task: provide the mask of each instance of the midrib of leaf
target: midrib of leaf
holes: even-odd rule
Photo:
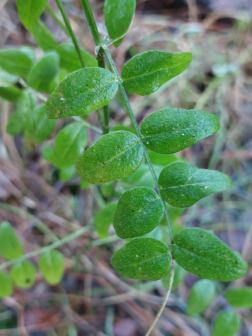
[[[125,266],[119,266],[121,270],[122,269],[123,269],[134,266],[139,265],[145,264],[145,263],[153,260],[158,259],[162,257],[167,254],[168,256],[169,252],[168,250],[167,252],[159,254],[152,258],[144,260],[145,261],[141,261],[134,263],[129,264]]]
[[[166,131],[161,133],[157,133],[150,135],[144,136],[146,135],[141,136],[144,138],[147,138],[156,137],[160,135],[166,134],[169,133],[167,134],[182,132],[188,130],[196,130],[194,129],[198,126],[196,124],[196,126],[189,128],[180,129],[176,131],[177,130]]]
[[[179,63],[179,64],[172,67],[169,67],[161,69],[151,72],[144,74],[140,76],[139,75],[137,76],[132,77],[128,78],[125,80],[122,79],[123,83],[125,83],[131,80],[138,78],[146,77],[153,74],[165,71],[169,71],[168,70],[176,68],[185,64],[189,62],[182,62],[184,63]]]
[[[72,141],[68,147],[66,149],[64,154],[59,162],[60,162],[60,166],[61,164],[64,160],[64,159],[72,147],[75,141],[83,127],[81,127],[77,132],[74,137]]]
[[[210,259],[205,258],[197,254],[187,250],[187,249],[181,247],[175,243],[174,245],[175,245],[180,249],[187,252],[188,253],[201,259],[205,261],[210,262],[215,266],[219,266],[220,268],[220,266],[224,268],[229,270],[229,269],[241,271],[243,270],[239,268],[237,268],[226,266],[220,263],[216,263]]]
[[[207,182],[209,181],[195,183],[189,184],[184,184],[175,186],[161,187],[160,185],[160,188],[164,190],[168,189],[172,189],[176,188],[181,187],[196,186],[204,184],[214,184],[218,182],[221,182],[221,180],[217,181],[219,180],[215,180],[214,182],[209,182],[211,181]]]
[[[97,91],[97,90],[105,87],[113,82],[117,82],[116,78],[112,79],[106,82],[105,84],[101,85],[100,86],[80,94],[69,98],[65,98],[64,103],[65,103],[71,100],[79,97],[84,96],[89,93],[91,93]],[[63,94],[62,91],[61,92],[59,88],[59,92]]]
[[[141,141],[139,140],[138,139],[135,143],[123,151],[118,154],[107,161],[103,161],[102,164],[94,168],[89,171],[86,172],[89,173],[98,169],[103,166],[105,165],[103,163],[107,164],[107,163],[111,162],[117,158],[121,156],[129,150],[135,146]]]

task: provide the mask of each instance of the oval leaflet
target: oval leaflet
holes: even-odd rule
[[[50,285],[54,285],[58,284],[61,280],[64,272],[65,264],[65,260],[63,254],[56,250],[52,250],[47,252],[42,255],[41,256],[39,260],[39,268],[45,279]]]
[[[152,231],[160,222],[163,216],[163,206],[161,200],[153,189],[145,187],[140,187],[126,191],[120,199],[114,216],[113,223],[116,233],[121,239],[132,238],[142,236]]]
[[[171,109],[162,109],[151,114],[146,118],[142,124],[141,129],[144,144],[152,151],[162,154],[172,154],[180,151],[217,132],[220,126],[218,118],[213,114],[195,110]]]
[[[124,131],[116,131],[103,136],[92,146],[87,150],[77,164],[76,169],[77,172],[84,181],[94,184],[100,184],[116,180],[134,173],[140,165],[143,157],[143,149],[140,143],[140,140],[137,136],[130,132]]]
[[[239,254],[231,249],[218,238],[208,231],[198,228],[194,228],[190,229],[185,229],[179,232],[174,236],[172,248],[172,254],[178,264],[188,271],[194,274],[207,279],[225,281],[230,281],[235,280],[245,275],[247,268],[247,263],[243,260]]]
[[[113,74],[106,69],[98,68],[85,68],[72,73],[65,78],[53,92],[47,101],[46,106],[48,117],[54,119],[87,114],[99,108],[108,104],[115,96],[118,89],[118,82]]]
[[[166,275],[169,271],[171,267],[171,255],[169,251],[167,246],[163,243],[157,240],[150,238],[136,238],[116,252],[113,256],[111,260],[112,265],[118,273],[124,276],[132,279],[149,280],[155,281],[160,279]]]
[[[223,173],[217,171],[205,169],[200,169],[193,166],[188,163],[182,162],[176,162],[171,164],[170,164],[163,169],[159,177],[159,183],[162,196],[166,202],[175,207],[182,208],[189,207],[201,199],[215,192],[219,192],[228,188],[232,185],[231,179]]]

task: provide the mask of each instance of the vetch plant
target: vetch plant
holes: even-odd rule
[[[60,0],[55,0],[66,24],[62,27],[72,39],[72,43],[57,44],[49,31],[39,19],[47,4],[47,0],[16,0],[21,22],[33,35],[36,42],[45,53],[37,63],[31,48],[8,49],[0,51],[0,65],[5,75],[0,96],[17,104],[7,126],[7,131],[14,136],[24,134],[29,149],[39,145],[51,135],[55,128],[57,119],[71,117],[74,121],[63,128],[56,137],[54,148],[44,147],[43,156],[59,169],[62,180],[66,180],[75,175],[75,168],[82,181],[81,186],[85,189],[91,184],[101,185],[101,194],[111,200],[95,217],[95,226],[100,237],[107,237],[111,222],[119,238],[130,240],[112,256],[111,264],[120,275],[128,278],[153,281],[162,279],[167,292],[160,310],[146,335],[150,334],[163,310],[172,288],[176,288],[187,271],[206,279],[196,283],[192,289],[187,310],[189,314],[197,314],[206,309],[216,295],[213,280],[232,281],[244,277],[248,266],[238,253],[232,250],[211,232],[198,228],[187,228],[174,233],[173,222],[185,208],[189,207],[210,194],[223,191],[231,186],[231,179],[222,172],[198,168],[171,155],[191,146],[203,139],[216,133],[220,127],[218,119],[215,115],[201,111],[167,108],[154,112],[146,118],[140,127],[135,118],[126,92],[145,96],[157,91],[163,84],[180,74],[188,68],[192,59],[191,52],[174,53],[152,50],[133,57],[124,66],[120,77],[109,50],[109,45],[119,46],[131,25],[136,5],[135,0],[106,0],[104,8],[105,21],[109,35],[102,41],[88,0],[80,0],[96,45],[97,60],[79,46]],[[10,272],[15,284],[21,288],[29,288],[35,281],[36,267],[26,259],[41,254],[38,265],[46,281],[51,285],[59,284],[64,272],[64,256],[55,249],[86,232],[89,228],[84,228],[46,247],[23,256],[23,246],[9,223],[2,223],[0,229],[0,253],[8,260],[0,269],[13,265]],[[110,129],[108,105],[115,97],[119,89],[127,113],[135,130],[120,127]],[[226,311],[218,316],[214,325],[213,335],[233,335],[240,327],[240,319],[233,311]],[[246,296],[246,288],[227,291],[226,297],[231,306],[246,308],[252,306],[251,293]],[[102,129],[91,125],[84,120],[88,114],[103,107]],[[12,284],[6,273],[0,273],[0,296],[11,296]],[[87,126],[102,136],[85,151],[88,141]],[[151,234],[158,226],[162,232],[161,240]],[[22,83],[22,90],[15,91],[12,85],[17,82]],[[116,189],[115,181],[121,179],[121,189]],[[37,98],[44,100],[44,104],[37,105]],[[120,196],[119,201],[112,201],[113,196]],[[228,331],[223,325],[229,320]],[[239,292],[240,299],[236,299],[235,291]],[[163,226],[164,221],[168,227],[166,232]],[[106,68],[105,57],[110,68]],[[170,154],[169,158],[159,154]],[[49,94],[48,100],[44,94]]]

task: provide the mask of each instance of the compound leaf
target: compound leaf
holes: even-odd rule
[[[239,254],[231,249],[213,234],[205,230],[198,228],[193,228],[191,229],[185,229],[179,232],[174,236],[172,248],[173,256],[179,265],[188,271],[199,276],[207,279],[225,281],[232,281],[241,278],[247,272],[247,263],[243,260]]]
[[[190,64],[192,57],[191,53],[186,52],[178,53],[169,53],[161,51],[147,51],[147,52],[137,55],[127,62],[123,68],[121,76],[122,76],[124,86],[127,91],[133,94],[135,93],[143,96],[148,95],[158,90],[163,84],[184,71]]]
[[[1,67],[6,71],[11,74],[13,74],[22,77],[27,77],[28,74],[33,65],[33,62],[29,56],[24,52],[20,50],[12,48],[8,48],[10,49],[4,49],[0,50],[0,67]]]
[[[185,162],[175,162],[165,167],[162,171],[159,177],[159,183],[161,190],[161,194],[167,203],[175,207],[182,208],[189,207],[191,206],[201,199],[215,192],[219,192],[228,188],[232,185],[231,179],[223,173],[217,171],[197,168]]]
[[[136,6],[136,0],[116,0],[118,1],[110,0],[105,0],[104,11],[105,22],[109,35],[109,37],[113,40],[117,39],[121,37],[126,34],[132,22]],[[123,39],[122,38],[114,42],[115,47],[117,47],[122,43]]]
[[[4,297],[11,296],[11,295],[13,291],[13,285],[12,280],[10,275],[5,273],[6,272],[0,272],[0,297]]]
[[[169,251],[167,246],[163,243],[157,240],[150,238],[136,238],[115,253],[111,259],[111,263],[117,272],[123,276],[133,279],[148,280],[154,281],[160,279],[166,275],[169,271],[171,267],[171,255]]]
[[[138,237],[147,234],[153,230],[160,222],[163,216],[163,206],[161,200],[153,189],[145,187],[141,187],[135,188],[126,191],[120,199],[117,207],[113,221],[113,225],[117,235],[122,239]]]
[[[109,234],[108,233],[110,225],[112,224],[114,215],[116,210],[117,204],[119,202],[115,201],[108,204],[98,212],[95,218],[95,227],[98,234],[100,238],[103,238],[108,237]]]
[[[43,92],[50,93],[50,86],[52,81],[53,81],[57,74],[59,69],[59,58],[56,52],[50,52],[44,56],[32,69],[29,75],[28,82],[29,85],[34,89],[40,92]]]
[[[50,285],[55,285],[59,283],[63,277],[65,265],[65,260],[63,254],[56,250],[52,250],[47,252],[42,255],[41,256],[39,260],[39,268],[45,279]]]
[[[124,131],[117,131],[103,136],[92,146],[87,150],[77,164],[76,169],[77,172],[84,181],[94,184],[104,183],[125,177],[135,172],[140,165],[143,157],[143,149],[140,143],[140,140],[137,136],[130,132]]]
[[[144,121],[141,127],[141,131],[145,145],[152,151],[162,154],[172,154],[180,151],[217,132],[220,126],[218,118],[214,115],[210,113],[207,113],[196,110],[170,109],[163,109],[149,115]]]
[[[115,96],[118,89],[118,82],[113,74],[106,69],[98,68],[87,68],[76,71],[69,75],[62,81],[49,98],[46,105],[48,117],[54,119],[72,116],[87,114],[109,103]]]
[[[22,23],[27,30],[30,30],[34,25],[37,21],[44,10],[48,2],[48,0],[17,0],[17,6],[20,19]]]
[[[20,257],[24,253],[24,249],[23,245],[16,235],[14,230],[10,224],[9,222],[2,222],[0,226],[0,252],[3,257],[10,260],[13,259]]]
[[[204,279],[196,282],[193,286],[190,292],[189,301],[188,299],[187,313],[191,315],[196,314],[198,314],[205,310],[212,301],[215,295],[215,286],[213,282],[210,280]]]
[[[76,71],[82,68],[82,65],[80,61],[79,57],[73,44],[69,43],[65,43],[59,45],[56,50],[58,54],[60,57],[60,67],[67,70],[67,71],[72,72]],[[81,48],[81,52],[84,63],[86,67],[97,67],[97,60],[91,55],[87,52]]]
[[[215,336],[224,336],[222,335],[229,336],[233,336],[239,331],[241,324],[241,320],[239,316],[240,315],[238,315],[232,311],[224,311],[218,315],[214,322],[212,335]]]
[[[246,287],[238,287],[228,290],[225,296],[228,302],[232,307],[239,308],[251,308],[252,306],[252,288]]]
[[[11,274],[12,278],[17,286],[20,288],[25,289],[29,288],[34,284],[36,277],[36,271],[35,266],[29,261],[25,260],[15,264],[11,269]]]
[[[73,165],[77,161],[84,151],[87,144],[88,136],[87,131],[84,125],[80,122],[78,123],[72,123],[61,130],[56,139],[55,144],[53,151],[53,164],[57,167],[62,169],[67,168]]]
[[[47,51],[56,49],[57,45],[57,44],[53,37],[51,33],[43,23],[43,22],[39,20],[39,21],[35,23],[35,24],[32,28],[31,32],[37,44],[43,51]]]

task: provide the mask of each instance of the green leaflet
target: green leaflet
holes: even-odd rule
[[[0,97],[11,102],[16,103],[21,95],[22,93],[22,91],[16,87],[0,87]]]
[[[77,161],[84,151],[87,144],[88,138],[87,130],[86,129],[81,122],[77,123],[72,123],[63,128],[56,138],[55,145],[53,151],[53,159],[52,161],[55,166],[62,169],[67,168],[73,165]]]
[[[129,60],[123,68],[121,76],[122,76],[124,86],[127,91],[133,94],[148,95],[158,90],[163,84],[184,71],[190,64],[192,57],[191,53],[186,52],[182,53],[169,53],[161,51],[152,50],[138,55]]]
[[[6,71],[11,74],[13,74],[22,77],[26,78],[28,74],[33,65],[33,61],[28,57],[26,53],[18,49],[10,48],[8,49],[4,49],[0,50],[0,67],[1,67]]]
[[[33,139],[35,146],[39,145],[41,143],[49,137],[54,130],[56,126],[57,120],[52,120],[48,118],[46,113],[45,106],[44,104],[39,106],[32,112],[31,120],[33,124],[33,126],[31,130],[30,129],[32,139]]]
[[[214,322],[213,331],[212,336],[233,336],[239,331],[241,323],[241,319],[240,319],[239,315],[238,315],[232,311],[224,311],[218,315]]]
[[[3,272],[0,272],[0,297],[4,297],[11,296],[13,291],[13,286],[11,276]]]
[[[228,302],[232,307],[239,308],[251,308],[252,306],[252,288],[246,287],[238,287],[228,290],[225,296]]]
[[[52,250],[48,252],[47,252],[42,255],[41,256],[39,260],[39,268],[45,279],[50,285],[55,285],[59,283],[63,277],[65,265],[65,260],[63,254],[56,250]]]
[[[43,51],[47,51],[56,49],[57,48],[57,44],[53,37],[51,33],[43,23],[41,20],[37,21],[33,27],[32,26],[31,32],[37,44]]]
[[[157,240],[150,238],[136,238],[115,253],[111,259],[111,263],[117,272],[123,276],[133,279],[147,280],[151,280],[153,281],[158,280],[165,276],[169,271],[171,267],[171,255],[169,251],[167,246],[163,243]]]
[[[40,92],[43,92],[50,93],[50,85],[53,80],[56,76],[58,72],[59,68],[59,58],[56,52],[50,52],[44,56],[32,69],[29,75],[28,82],[29,85],[34,89]]]
[[[60,67],[67,70],[67,71],[72,72],[76,71],[82,68],[82,66],[79,57],[73,44],[69,43],[65,43],[59,45],[56,50],[60,57]],[[91,55],[87,52],[81,48],[81,52],[85,66],[86,67],[97,67],[97,60]]]
[[[110,225],[112,224],[114,215],[116,210],[117,204],[119,202],[115,201],[108,204],[98,212],[96,216],[94,221],[95,223],[95,228],[100,238],[104,238],[109,236],[109,233],[108,233]]]
[[[179,264],[175,262],[174,275],[173,283],[172,285],[172,289],[175,290],[178,286],[181,281],[182,281],[185,276],[186,272]],[[170,270],[169,273],[162,279],[162,283],[165,288],[168,289],[170,281],[171,274]]]
[[[167,203],[175,207],[183,208],[192,206],[194,204],[202,198],[207,196],[215,192],[219,192],[228,188],[231,187],[232,183],[231,179],[223,173],[216,171],[196,168],[188,163],[180,162],[176,162],[169,165],[163,169],[159,177],[159,183],[161,190],[161,194]]]
[[[77,164],[76,169],[77,172],[84,181],[94,184],[100,184],[112,181],[129,175],[135,172],[140,165],[143,157],[143,149],[137,136],[130,132],[124,131],[116,131],[103,136],[92,146],[87,150]]]
[[[11,269],[11,274],[12,278],[17,286],[17,287],[25,289],[29,288],[34,284],[36,277],[36,271],[35,266],[29,261],[25,260],[15,264]]]
[[[37,98],[35,94],[33,92],[26,90],[27,91],[23,91],[17,102],[16,108],[14,112],[10,117],[8,121],[7,128],[6,127],[7,132],[13,136],[16,136],[21,134],[25,132],[26,131],[32,131],[34,127],[33,112],[37,102]]]
[[[136,0],[116,0],[118,1],[110,0],[105,0],[104,11],[105,22],[110,38],[114,40],[121,37],[126,34],[132,22],[136,6]],[[124,38],[122,38],[113,43],[117,48],[122,42]]]
[[[107,70],[100,68],[85,68],[75,72],[66,77],[54,91],[47,101],[46,105],[48,117],[54,119],[70,116],[83,115],[87,114],[99,108],[108,104],[114,97],[118,89],[118,82],[112,73]]]
[[[187,313],[191,315],[200,313],[206,309],[212,301],[215,295],[215,286],[213,282],[209,280],[205,279],[196,282],[192,288],[190,294],[188,302]]]
[[[141,132],[143,137],[143,141],[147,148],[155,152],[162,154],[172,154],[180,151],[217,132],[220,126],[218,118],[214,115],[210,113],[207,113],[196,110],[170,109],[163,109],[149,115],[144,121],[141,127]]]
[[[199,276],[207,279],[225,281],[230,281],[238,279],[245,275],[247,268],[247,263],[243,260],[239,254],[231,249],[218,238],[208,231],[198,228],[194,228],[190,229],[185,229],[179,232],[174,236],[172,248],[172,254],[178,264],[188,271]]]
[[[24,253],[24,249],[23,245],[16,235],[14,230],[10,224],[9,222],[2,222],[0,226],[0,252],[3,257],[10,260],[13,259],[20,257]]]
[[[48,0],[17,0],[17,6],[20,19],[22,23],[25,27],[28,30],[32,30],[31,29],[35,24],[44,10],[48,2]]]
[[[72,165],[72,166],[60,170],[60,180],[64,182],[71,180],[75,175],[76,174],[75,165]]]
[[[131,189],[124,193],[120,199],[117,207],[113,221],[113,225],[117,235],[122,239],[138,237],[147,234],[153,230],[160,222],[163,216],[163,206],[161,200],[153,189],[144,187],[137,188]]]

